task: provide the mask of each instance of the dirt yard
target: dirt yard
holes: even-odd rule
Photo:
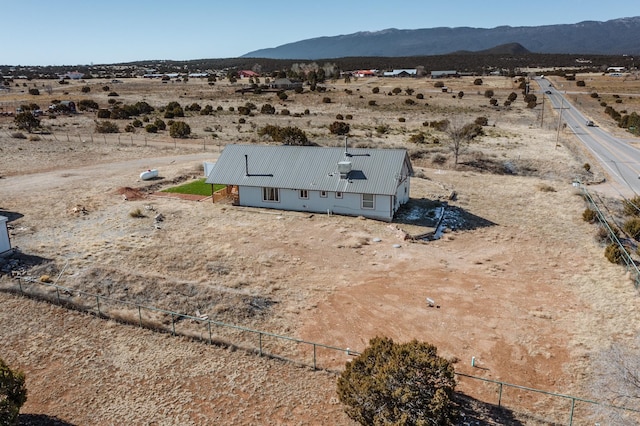
[[[256,115],[237,125],[238,115],[226,111],[213,117],[195,116],[187,118],[195,134],[192,140],[175,144],[165,136],[145,147],[142,134],[122,134],[120,143],[92,134],[93,114],[49,119],[53,135],[43,135],[39,140],[15,139],[10,118],[0,118],[0,214],[10,218],[12,244],[24,255],[42,262],[22,272],[37,278],[46,273],[65,286],[191,314],[198,310],[213,319],[361,352],[376,334],[402,341],[417,339],[435,344],[442,355],[459,359],[458,372],[591,399],[591,357],[614,341],[633,339],[640,324],[640,299],[623,269],[608,262],[595,238],[595,228],[581,219],[585,206],[572,179],[599,181],[604,177],[596,163],[564,132],[558,148],[554,124],[539,128],[539,111],[525,109],[520,99],[511,107],[490,108],[482,92],[490,86],[502,102],[515,87],[511,79],[495,78],[479,88],[464,79],[445,82],[463,99],[434,90],[432,80],[365,80],[330,85],[331,104],[321,103],[322,94],[296,95],[284,105],[293,112],[310,108],[311,114],[302,118]],[[334,374],[139,329],[0,292],[1,357],[26,372],[29,398],[22,411],[33,421],[56,420],[63,424],[351,424],[336,398]],[[341,143],[325,131],[337,113],[353,111],[351,143],[355,146],[406,146],[411,152],[417,176],[411,180],[411,198],[446,201],[454,190],[458,197],[448,201],[452,213],[442,239],[426,242],[404,240],[403,223],[390,224],[359,218],[270,211],[155,196],[137,176],[147,168],[158,168],[161,179],[153,183],[155,189],[202,176],[202,161],[214,161],[224,143],[262,142],[254,130],[269,122],[299,126],[322,145]],[[144,99],[156,107],[173,100],[238,106],[250,100],[259,106],[268,100],[237,95],[226,86],[212,88],[203,83],[164,85],[134,81],[115,88],[126,103]],[[441,134],[421,123],[453,116],[467,122],[483,115],[490,119],[484,135],[472,143],[455,168]],[[412,86],[425,97],[419,106],[405,104],[406,95],[377,95],[378,110],[367,107],[373,86],[389,93],[395,86]],[[524,399],[512,402],[543,418],[551,411],[544,402]],[[487,388],[464,381],[460,388],[479,400],[495,398]],[[610,197],[620,189],[609,182],[588,187]],[[336,353],[322,362],[339,370],[349,356]],[[426,131],[428,144],[417,146],[406,141],[417,130]],[[13,92],[1,101],[7,106],[20,102],[20,94]],[[134,188],[143,198],[124,198],[122,188]],[[98,82],[92,82],[92,95],[106,103]],[[222,126],[215,138],[204,128]],[[375,130],[382,123],[391,127],[383,135]],[[153,218],[160,212],[165,219],[158,227]],[[139,219],[129,214],[137,208],[145,214]],[[11,278],[4,274],[0,284],[8,286]],[[429,307],[425,298],[432,298],[439,307]],[[591,162],[591,173],[584,172],[583,163]],[[566,407],[555,414],[566,419]]]

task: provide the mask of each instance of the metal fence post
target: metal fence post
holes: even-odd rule
[[[140,305],[136,306],[138,307],[139,321],[139,325],[142,329],[142,322],[141,311],[141,307]]]
[[[19,287],[21,294],[25,294],[24,293],[22,285],[22,279],[18,278],[20,279],[18,279]]]
[[[262,333],[258,333],[259,335],[259,356],[261,356],[263,355],[262,342]]]
[[[209,342],[210,346],[212,344],[212,340],[211,325],[211,321],[208,321],[208,326],[209,338]]]
[[[314,342],[313,347],[313,369],[315,370],[317,369],[316,364],[316,345]]]
[[[101,316],[100,307],[99,299],[99,295],[96,295],[97,308],[98,316]]]
[[[576,400],[575,398],[571,398],[571,407],[569,421],[569,426],[572,426],[573,422],[573,418],[575,406],[575,402]]]
[[[498,403],[498,407],[501,407],[501,400],[503,388],[503,384],[501,381],[499,384],[499,390]]]
[[[57,301],[60,306],[61,303],[60,298],[59,289],[57,286],[56,289]]]
[[[172,333],[174,337],[175,335],[175,326],[174,315],[175,314],[171,313],[172,325]]]

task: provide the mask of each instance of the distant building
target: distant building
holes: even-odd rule
[[[431,78],[434,79],[440,78],[455,77],[459,77],[459,73],[457,71],[453,70],[443,70],[439,71],[431,71]]]
[[[242,70],[238,72],[239,77],[242,78],[249,78],[258,77],[259,75],[259,74],[253,71],[249,70]]]
[[[386,77],[413,77],[417,76],[417,69],[395,69],[392,71],[388,72],[384,72],[383,76]]]
[[[371,77],[376,76],[378,71],[376,70],[358,70],[351,73],[356,77]]]
[[[286,78],[279,78],[270,83],[270,88],[274,89],[285,90],[289,90],[294,89],[298,87],[302,88],[302,82],[293,82],[290,80]]]

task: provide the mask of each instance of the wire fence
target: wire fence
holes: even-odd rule
[[[2,131],[6,137],[13,138],[38,138],[39,140],[85,144],[120,146],[142,147],[151,146],[173,148],[187,147],[192,148],[202,148],[203,151],[216,152],[220,152],[225,144],[213,134],[202,137],[175,138],[165,135],[144,132],[106,133],[89,133],[71,132],[67,131],[63,132],[42,132],[30,134],[20,131],[6,131]]]
[[[581,186],[582,193],[588,207],[596,213],[596,217],[600,225],[607,233],[609,241],[617,246],[620,250],[621,262],[624,263],[626,270],[633,275],[633,280],[636,290],[640,290],[640,270],[635,260],[631,256],[627,249],[619,237],[619,235],[611,226],[612,221],[608,220],[602,209],[598,205],[592,196],[582,184]]]
[[[56,304],[71,309],[91,314],[103,319],[108,319],[178,336],[186,337],[213,345],[243,350],[261,356],[265,356],[331,372],[338,373],[351,358],[361,354],[357,351],[258,330],[213,320],[204,315],[190,315],[90,293],[26,277],[14,277],[17,279],[0,281],[0,291],[15,293]],[[640,410],[619,407],[569,395],[550,392],[457,372],[458,391],[477,400],[518,413],[518,419],[525,418],[528,424],[542,424],[555,425],[594,424],[594,405],[640,415]]]

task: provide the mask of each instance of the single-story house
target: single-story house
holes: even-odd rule
[[[270,88],[283,90],[296,89],[297,87],[301,87],[303,86],[302,82],[293,82],[287,78],[280,78],[271,82],[270,87]]]
[[[383,76],[386,77],[413,77],[417,76],[417,69],[395,69],[392,71],[388,72],[384,72]]]
[[[361,78],[366,77],[372,77],[376,76],[378,71],[373,69],[371,70],[358,70],[353,72],[353,76]]]
[[[390,222],[400,206],[409,201],[410,180],[413,170],[407,151],[403,149],[369,149],[341,147],[277,146],[231,144],[226,146],[215,164],[207,163],[204,168],[208,172],[206,183],[227,185],[225,192],[236,205],[276,209],[357,216],[361,216]]]
[[[251,70],[242,70],[238,72],[239,77],[242,78],[247,78],[258,77],[259,75],[259,74]]]
[[[4,216],[0,216],[0,256],[5,254],[11,250],[11,246],[9,236],[7,224],[8,218]]]

